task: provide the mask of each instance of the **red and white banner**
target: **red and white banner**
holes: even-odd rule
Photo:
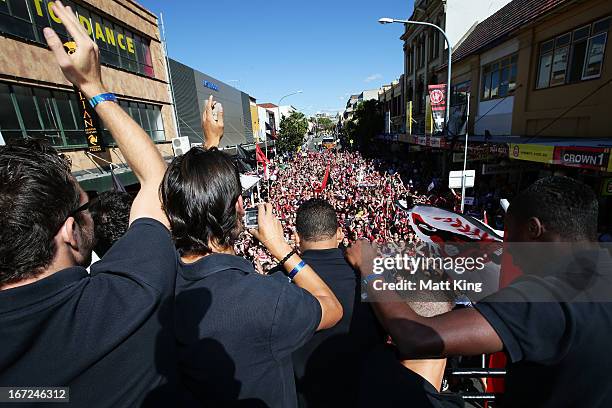
[[[444,131],[445,117],[446,108],[447,100],[447,93],[446,84],[439,85],[429,85],[428,88],[430,98],[432,114],[433,118],[433,134],[439,134]]]

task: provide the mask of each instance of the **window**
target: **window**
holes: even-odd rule
[[[612,19],[608,17],[559,36],[553,39],[545,41],[540,45],[538,70],[537,89],[552,87],[600,77],[602,69],[608,33]]]
[[[510,93],[516,89],[517,71],[518,56],[515,54],[487,64],[483,68],[482,91],[481,99],[484,100],[507,97]]]
[[[81,23],[100,48],[100,59],[102,63],[151,77],[154,77],[153,67],[149,44],[150,40],[143,38],[120,26],[99,16],[85,7],[77,6],[70,0],[65,0],[64,4],[72,7],[76,12]],[[63,24],[59,23],[57,17],[50,14],[48,4],[53,0],[0,0],[0,32],[31,40],[46,45],[42,29],[50,25],[64,42],[69,38]]]
[[[26,136],[49,139],[51,144],[57,147],[72,148],[85,147],[87,143],[83,130],[84,128],[76,92],[53,91],[41,88],[34,88],[0,83],[0,130],[6,141],[18,139]],[[160,106],[142,103],[120,101],[120,105],[139,123],[155,142],[164,141],[165,136]],[[107,130],[102,130],[103,138],[107,145],[115,145]]]
[[[468,102],[468,95],[471,89],[471,81],[466,81],[452,86],[451,98],[450,102],[451,106],[464,105]]]
[[[436,29],[434,29],[434,58],[438,58],[440,54],[440,31]],[[438,27],[441,27],[440,22],[437,23]]]
[[[412,48],[408,48],[406,52],[406,65],[407,73],[409,73],[409,74],[413,72],[413,50]]]

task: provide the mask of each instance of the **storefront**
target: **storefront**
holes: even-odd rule
[[[102,191],[111,187],[109,166],[114,166],[122,181],[128,184],[135,183],[135,178],[125,164],[108,131],[100,129],[103,151],[90,153],[84,131],[85,124],[78,93],[64,78],[44,40],[42,29],[47,26],[53,27],[63,41],[68,41],[67,32],[59,19],[52,12],[52,0],[1,0],[0,5],[0,131],[5,142],[10,143],[26,137],[43,138],[71,158],[74,174],[86,189]],[[103,80],[107,88],[118,96],[121,106],[143,127],[165,157],[173,156],[170,141],[176,134],[167,77],[166,60],[160,38],[156,16],[134,2],[116,2],[72,1],[68,0],[63,3],[72,7],[80,22],[100,48]]]

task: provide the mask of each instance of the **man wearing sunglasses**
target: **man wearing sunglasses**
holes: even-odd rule
[[[0,147],[0,387],[69,387],[70,402],[77,407],[177,406],[181,404],[176,394],[174,370],[173,297],[177,258],[157,192],[167,166],[151,139],[122,109],[103,86],[97,47],[77,20],[73,11],[57,0],[51,7],[76,43],[76,51],[68,56],[54,31],[46,27],[44,32],[47,42],[65,77],[84,93],[111,134],[140,182],[141,188],[132,205],[129,230],[87,274],[93,243],[93,221],[88,209],[88,198],[72,175],[69,166],[50,148],[41,148],[31,144]],[[222,123],[214,122],[208,128],[222,132]]]

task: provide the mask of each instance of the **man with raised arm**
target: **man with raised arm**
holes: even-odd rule
[[[164,161],[149,137],[123,110],[103,85],[97,47],[77,20],[73,11],[57,0],[52,7],[54,14],[62,21],[77,45],[76,53],[67,55],[57,34],[49,28],[43,30],[48,44],[65,77],[84,93],[111,134],[140,182],[141,188],[131,208],[129,230],[87,274],[93,243],[93,222],[88,209],[88,198],[71,173],[69,167],[54,150],[30,143],[0,147],[0,387],[68,387],[71,406],[94,407],[175,406],[179,404],[176,387],[173,323],[173,297],[177,260],[166,217],[161,207],[158,190],[166,168]]]

